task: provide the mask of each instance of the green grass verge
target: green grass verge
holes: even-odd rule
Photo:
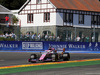
[[[25,72],[32,71],[41,70],[50,69],[59,68],[72,67],[84,66],[91,65],[95,65],[100,64],[100,61],[85,61],[87,62],[82,62],[68,63],[57,64],[47,65],[33,66],[29,67],[25,67],[15,68],[1,69],[0,70],[0,75],[9,74],[21,72]]]

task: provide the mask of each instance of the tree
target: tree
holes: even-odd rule
[[[14,24],[16,24],[17,26],[18,21],[19,21],[17,17],[15,16],[12,17],[13,23]]]
[[[11,3],[15,0],[3,0],[2,3],[2,5],[8,8],[8,9],[11,8]]]
[[[28,0],[0,0],[0,4],[11,10],[18,9]]]

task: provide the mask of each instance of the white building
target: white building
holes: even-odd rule
[[[71,40],[77,36],[80,36],[82,38],[83,34],[85,36],[89,36],[90,40],[93,36],[95,37],[95,41],[100,41],[100,4],[99,0],[27,0],[25,4],[21,7],[19,11],[19,15],[18,16],[21,21],[21,29],[22,33],[31,32],[43,34],[49,34],[53,33],[54,35],[59,36],[62,38],[62,41],[66,39],[66,38],[70,38]]]

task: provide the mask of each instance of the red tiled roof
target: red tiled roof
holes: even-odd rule
[[[50,0],[51,2],[56,8],[61,9],[65,9],[78,10],[87,11],[91,11],[100,12],[100,1],[98,0]]]

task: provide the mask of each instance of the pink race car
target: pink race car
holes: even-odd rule
[[[46,50],[41,54],[39,55],[35,54],[31,54],[30,58],[27,60],[30,62],[34,62],[34,63],[38,61],[44,61],[42,62],[47,61],[55,61],[53,62],[58,61],[62,59],[64,60],[62,61],[66,61],[70,60],[70,54],[65,52],[65,48],[64,48],[62,53],[57,53],[57,50],[53,49],[55,48],[51,48],[47,50]]]

